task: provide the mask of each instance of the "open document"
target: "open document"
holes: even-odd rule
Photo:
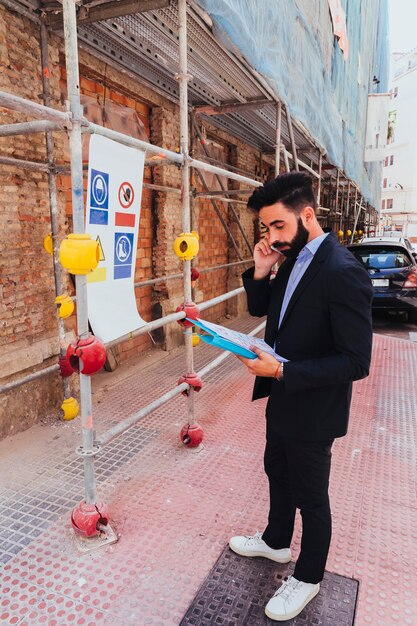
[[[287,362],[287,359],[277,354],[272,347],[267,344],[263,339],[259,338],[232,330],[223,326],[199,319],[185,318],[204,332],[200,333],[201,339],[207,343],[222,349],[250,359],[258,358],[251,348],[255,347],[274,356],[279,362]]]

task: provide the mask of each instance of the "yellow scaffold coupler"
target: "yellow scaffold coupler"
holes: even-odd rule
[[[53,254],[53,244],[52,233],[50,233],[44,238],[43,243],[43,245],[46,252],[51,255]]]
[[[71,274],[81,275],[90,273],[97,267],[100,256],[99,242],[95,240],[92,240],[89,234],[70,234],[62,242],[60,248],[60,261],[63,267],[68,270]]]
[[[349,238],[352,234],[352,232],[349,228],[346,233]]]
[[[63,419],[68,421],[74,419],[78,415],[79,411],[79,405],[76,399],[72,397],[70,397],[66,399],[65,398],[61,406],[64,414]]]
[[[341,230],[339,230],[338,233],[338,237],[342,238],[344,234],[345,233]]]
[[[177,256],[182,260],[188,261],[194,258],[198,254],[199,248],[198,234],[194,230],[189,233],[183,233],[179,235],[176,239],[174,243],[174,250]]]
[[[73,301],[68,294],[63,294],[55,297],[55,303],[58,307],[58,314],[60,318],[65,319],[71,316],[74,311],[75,306]]]

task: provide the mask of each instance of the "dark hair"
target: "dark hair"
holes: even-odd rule
[[[259,212],[263,207],[272,205],[280,201],[289,210],[299,215],[302,209],[306,206],[311,206],[315,211],[316,207],[316,201],[313,189],[313,180],[308,174],[301,172],[290,172],[278,176],[275,180],[265,183],[263,186],[256,189],[248,200],[248,207]]]

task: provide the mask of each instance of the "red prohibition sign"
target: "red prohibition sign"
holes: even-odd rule
[[[131,183],[127,182],[123,182],[120,186],[118,192],[118,199],[120,204],[124,209],[128,209],[132,204],[134,200],[134,191]]]

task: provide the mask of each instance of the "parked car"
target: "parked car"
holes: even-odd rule
[[[358,261],[362,263],[369,273],[374,289],[374,295],[372,307],[374,311],[383,310],[390,312],[407,312],[409,321],[417,323],[417,262],[413,253],[404,243],[388,238],[370,238],[365,241],[347,246]]]
[[[366,243],[378,241],[379,242],[396,242],[405,245],[410,252],[415,253],[416,251],[409,239],[405,237],[399,236],[390,236],[384,235],[386,236],[374,237],[365,237],[361,239],[360,243]]]

